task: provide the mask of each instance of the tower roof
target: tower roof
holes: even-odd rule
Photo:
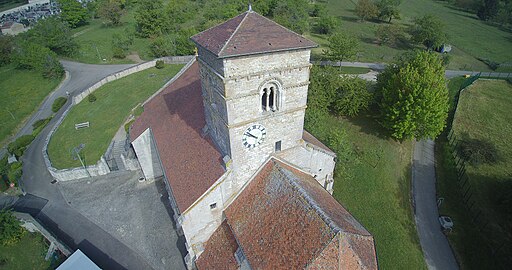
[[[271,52],[311,48],[316,47],[317,44],[263,16],[250,10],[223,23],[208,29],[191,37],[192,41],[211,52],[220,58]]]

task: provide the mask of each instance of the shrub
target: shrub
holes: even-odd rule
[[[336,17],[332,16],[324,16],[319,18],[313,29],[316,33],[321,34],[331,34],[335,31],[338,26],[338,20]]]
[[[63,97],[59,97],[53,102],[52,107],[52,112],[56,113],[57,112],[63,107],[67,100],[67,98]]]
[[[10,182],[13,183],[17,184],[22,175],[22,163],[20,162],[15,162],[11,164],[9,169],[7,173],[7,177]]]
[[[44,128],[51,120],[53,118],[51,117],[47,118],[38,120],[32,125],[33,127],[32,136],[36,137]]]
[[[116,58],[124,58],[127,54],[131,45],[133,44],[133,38],[134,40],[133,34],[124,35],[114,34],[113,37],[112,42],[112,46],[113,56]]]
[[[476,139],[469,138],[468,135],[464,135],[458,146],[457,150],[459,154],[462,158],[468,162],[473,165],[487,164],[491,164],[497,162],[499,158],[498,151],[495,145],[488,141]]]
[[[133,123],[134,123],[135,119],[134,119],[132,120],[131,120],[124,125],[124,130],[125,128],[126,133],[128,133],[130,128]]]
[[[20,226],[20,223],[14,215],[13,215],[11,211],[1,210],[0,213],[0,243],[5,246],[14,244],[18,242],[21,238],[25,232],[24,228]]]
[[[97,100],[96,96],[92,93],[90,94],[89,94],[87,98],[88,98],[88,101],[92,103],[96,101]]]
[[[355,116],[361,111],[367,110],[373,99],[373,92],[368,91],[368,87],[367,82],[362,79],[356,78],[352,78],[346,77],[341,83],[337,92],[336,93],[336,97],[332,105],[334,112],[339,115],[351,116]]]
[[[162,60],[157,60],[155,66],[157,69],[163,69],[165,64],[164,65],[164,61]]]
[[[34,136],[30,135],[25,135],[21,136],[13,142],[9,144],[7,148],[9,153],[12,154],[16,155],[18,157],[22,156],[27,146],[34,140]]]

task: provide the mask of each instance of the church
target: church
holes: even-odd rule
[[[149,180],[164,179],[178,231],[185,236],[187,253],[185,259],[188,269],[378,269],[374,238],[351,214],[332,197],[336,154],[303,128],[308,92],[311,50],[317,44],[250,10],[190,38],[197,46],[197,55],[166,87],[151,98],[144,106],[144,111],[133,124],[130,131],[131,143],[145,178]]]

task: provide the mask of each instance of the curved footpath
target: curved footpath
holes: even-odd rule
[[[70,248],[74,250],[79,248],[103,269],[151,269],[150,265],[138,254],[82,215],[68,204],[62,195],[57,185],[51,183],[53,179],[46,167],[42,154],[42,148],[49,131],[55,124],[67,107],[71,106],[71,102],[67,102],[63,109],[61,109],[48,125],[33,142],[23,156],[23,169],[24,173],[21,180],[24,191],[28,194],[19,198],[15,205],[15,209],[30,213]],[[56,97],[66,95],[66,90],[73,96],[80,93],[89,86],[110,74],[126,69],[133,65],[90,65],[65,61],[61,61],[68,72],[69,78],[45,100],[41,108],[31,119],[48,117],[51,113],[51,105]],[[25,126],[31,128],[30,120]]]

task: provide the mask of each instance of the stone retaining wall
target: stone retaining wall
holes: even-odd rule
[[[157,60],[163,60],[167,64],[185,64],[189,62],[195,57],[191,55],[189,56],[173,56],[160,58],[139,64],[116,73],[109,75],[96,83],[90,86],[80,94],[75,96],[73,99],[73,104],[77,104],[89,95],[102,86],[107,83],[127,76],[140,71],[154,67]]]
[[[80,94],[74,97],[73,102],[64,112],[55,125],[51,129],[46,138],[42,151],[46,166],[51,175],[58,181],[69,181],[94,176],[106,175],[111,172],[104,156],[101,157],[97,164],[89,166],[85,168],[81,167],[59,170],[53,167],[49,158],[47,149],[50,140],[56,130],[61,124],[73,106],[81,101],[89,94],[93,92],[101,86],[109,82],[155,66],[157,60],[164,60],[165,63],[170,64],[179,64],[186,63],[187,65],[159,90],[155,94],[161,91],[183,73],[184,70],[194,62],[196,56],[171,56],[157,59],[134,66],[113,74],[109,75],[103,79],[89,87]],[[125,167],[130,170],[136,170],[139,168],[138,163],[122,157]],[[154,95],[149,98],[150,100]]]

